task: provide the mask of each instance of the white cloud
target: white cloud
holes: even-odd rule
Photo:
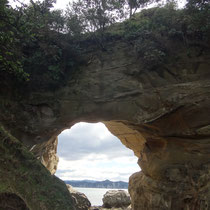
[[[98,180],[102,180],[109,179],[113,181],[128,181],[129,176],[133,173],[140,170],[139,166],[137,164],[137,157],[135,157],[132,151],[127,148],[121,143],[119,139],[112,135],[105,126],[101,123],[90,124],[88,123],[78,123],[70,129],[64,131],[59,135],[58,154],[60,158],[56,175],[65,180],[80,180],[85,179]]]
[[[54,8],[57,9],[61,9],[65,10],[66,6],[70,3],[68,2],[72,2],[74,0],[57,0],[56,3],[55,5],[54,3]],[[178,3],[179,8],[183,8],[186,3],[186,0],[179,0]],[[13,0],[9,0],[10,4],[14,5],[18,4],[17,1]],[[31,1],[29,0],[20,0],[20,2],[27,4]],[[150,8],[155,6],[158,4],[152,4],[148,7]],[[166,3],[166,0],[163,0],[162,3]],[[35,1],[37,0],[33,0]]]
[[[73,0],[57,0],[56,3],[55,5],[54,3],[54,8],[57,9],[61,9],[65,10],[66,6]],[[9,0],[10,4],[14,6],[17,5],[21,5],[15,0]],[[30,3],[30,0],[20,0],[21,3],[28,4]],[[35,3],[37,0],[34,0]]]
[[[72,1],[73,0],[57,0],[56,5],[55,3],[55,8],[58,9],[63,9],[64,10],[68,4],[68,3]]]
[[[121,143],[119,139],[111,134],[105,126],[101,123],[93,124],[83,123],[79,123],[74,126],[69,130],[63,131],[59,136],[59,140],[59,145],[58,149],[59,155],[67,160],[75,160],[80,159],[84,157],[88,154],[103,154],[107,155],[111,158],[118,156],[119,152],[123,156],[133,156],[133,152],[128,149]],[[64,148],[60,151],[59,148]]]

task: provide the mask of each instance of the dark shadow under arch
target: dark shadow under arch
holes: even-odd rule
[[[3,210],[29,210],[29,209],[26,205],[24,201],[18,196],[16,194],[10,193],[1,193],[0,196],[0,209]]]

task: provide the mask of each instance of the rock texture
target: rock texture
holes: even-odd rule
[[[126,191],[122,190],[111,190],[107,191],[105,195],[104,194],[102,201],[103,199],[103,207],[108,208],[116,208],[125,207],[125,208],[129,206],[131,203],[130,196]]]
[[[18,140],[11,135],[0,125],[0,138],[1,142],[0,147],[0,181],[0,199],[2,195],[8,199],[8,205],[13,206],[16,202],[16,206],[22,206],[24,210],[25,206],[31,210],[58,210],[62,209],[71,210],[77,210],[74,206],[73,200],[64,182],[56,177],[51,175],[47,169],[35,158],[33,154],[28,151]],[[1,206],[2,204],[1,200],[0,202]],[[2,206],[5,206],[4,202]]]
[[[29,210],[26,205],[24,201],[21,198],[14,194],[10,193],[4,193],[0,194],[0,209],[3,210]]]
[[[36,154],[38,153],[38,159],[40,159],[42,164],[49,170],[51,174],[55,174],[59,160],[59,158],[56,153],[57,153],[58,138],[56,137],[57,138],[53,138],[47,142],[44,143],[40,145],[35,148],[32,148],[31,151]]]
[[[68,81],[57,89],[40,90],[38,87],[32,91],[18,90],[18,96],[12,91],[2,91],[0,95],[0,121],[9,132],[19,140],[40,159],[44,159],[45,165],[50,165],[50,170],[56,168],[47,162],[55,159],[49,158],[44,151],[47,146],[63,130],[81,121],[90,122],[103,122],[113,134],[117,136],[127,147],[133,150],[139,161],[142,172],[131,176],[129,189],[132,201],[132,209],[137,210],[163,210],[168,209],[175,210],[179,209],[210,210],[210,165],[209,161],[210,139],[210,57],[209,42],[203,45],[187,43],[187,47],[182,41],[166,39],[161,41],[171,49],[164,64],[154,69],[147,70],[142,67],[141,57],[137,56],[135,49],[132,43],[120,41],[108,42],[104,51],[90,49],[83,57],[86,61]],[[0,151],[1,157],[9,164],[10,162],[6,155]],[[2,166],[0,174],[8,174],[7,168]],[[22,183],[21,187],[25,189],[25,179],[17,181]],[[30,199],[25,196],[24,201],[30,203]],[[34,169],[29,163],[26,168],[30,171],[30,167]],[[10,179],[14,180],[15,175],[11,174]],[[189,49],[194,53],[188,56]],[[44,194],[49,191],[46,187]],[[12,188],[9,183],[7,188]],[[0,142],[4,142],[3,136]],[[31,203],[31,209],[35,209]],[[65,209],[70,207],[60,208]]]
[[[94,206],[89,209],[90,210],[132,210],[131,206],[119,208],[113,208],[115,207],[111,208],[106,208],[98,206]]]
[[[157,181],[146,175],[141,172],[132,175],[130,178],[129,192],[130,192],[132,199],[132,208],[137,210],[140,209],[150,210],[151,209],[157,209],[166,210],[170,209],[174,210],[179,209],[184,209],[209,210],[209,175],[209,165],[198,167],[197,170],[191,166],[187,165],[182,167],[184,168],[179,167],[179,169],[169,169],[165,171],[168,174],[165,174],[166,178],[167,179],[163,180]]]
[[[91,204],[90,202],[84,193],[79,192],[72,187],[72,186],[67,184],[67,187],[74,201],[74,204],[77,210],[88,210],[89,208],[90,206],[91,208]]]

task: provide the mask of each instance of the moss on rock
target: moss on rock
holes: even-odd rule
[[[0,176],[0,192],[5,191],[16,194],[25,202],[29,209],[34,210],[40,209],[45,210],[75,210],[72,199],[66,187],[65,183],[56,177],[51,175],[47,169],[15,138],[11,135],[0,125],[0,137],[1,141],[0,148],[1,151],[0,156],[0,169],[1,167]]]

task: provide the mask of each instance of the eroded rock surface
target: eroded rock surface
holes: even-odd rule
[[[47,142],[44,143],[36,147],[31,149],[38,157],[43,165],[49,170],[51,174],[55,174],[59,160],[59,158],[56,153],[57,153],[58,138],[56,137],[54,138],[53,138]]]
[[[184,209],[209,210],[209,195],[210,197],[209,188],[209,169],[206,169],[210,166],[202,166],[202,170],[190,168],[186,165],[185,170],[180,169],[172,169],[170,175],[166,175],[167,178],[165,180],[157,181],[147,176],[140,172],[133,174],[130,178],[129,189],[132,199],[132,208],[137,210],[138,209],[146,209],[144,210],[157,209],[166,210],[170,209],[175,210],[180,209]],[[179,173],[183,173],[181,177]]]
[[[153,69],[148,70],[142,67],[141,57],[137,56],[133,44],[122,40],[107,43],[104,51],[94,49],[82,56],[86,61],[69,81],[57,89],[22,91],[17,98],[11,93],[1,93],[1,105],[0,120],[4,127],[9,131],[40,159],[44,159],[45,165],[54,173],[56,166],[49,161],[57,162],[45,151],[49,144],[63,130],[81,121],[90,122],[103,122],[113,134],[117,136],[128,148],[132,149],[139,160],[142,172],[131,177],[129,190],[132,198],[132,206],[134,210],[144,210],[187,209],[210,210],[209,162],[210,140],[210,56],[209,43],[205,43],[205,46],[189,42],[187,47],[183,42],[162,37],[161,43],[168,46],[168,55],[164,64]],[[188,56],[189,50],[202,52]],[[7,174],[7,168],[0,172]],[[21,186],[24,186],[24,179]],[[5,141],[2,137],[1,142]],[[2,158],[7,157],[3,154]]]

